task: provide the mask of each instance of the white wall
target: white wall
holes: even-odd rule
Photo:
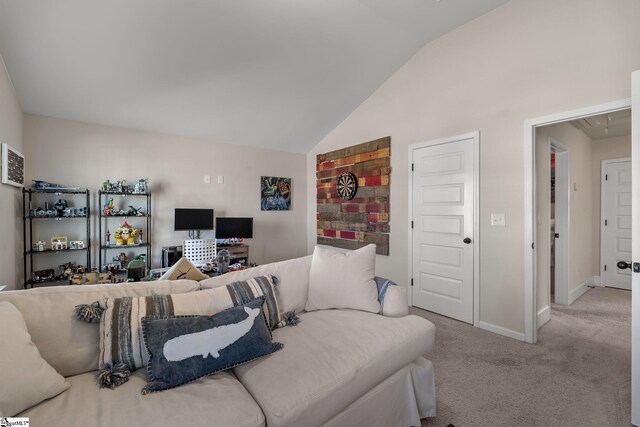
[[[97,191],[104,180],[126,179],[130,184],[141,178],[149,178],[153,204],[153,267],[160,267],[161,246],[181,244],[187,233],[173,231],[174,207],[203,207],[215,209],[215,216],[249,216],[254,218],[254,239],[246,241],[250,248],[250,260],[261,264],[306,255],[306,168],[304,155],[216,143],[206,141],[31,115],[24,115],[24,150],[29,166],[27,178],[47,180],[65,185],[86,187],[93,191],[93,211],[97,213]],[[293,190],[293,211],[261,212],[260,207],[260,175],[291,177]],[[71,238],[78,233],[78,226],[58,222],[55,229],[41,229],[45,239],[61,230]],[[212,184],[203,184],[204,174],[212,176]],[[224,175],[224,184],[216,184],[217,175]],[[128,201],[140,205],[142,201],[130,197]],[[97,224],[94,219],[92,225],[97,239]],[[111,219],[109,224],[116,224],[116,220]],[[97,266],[97,256],[92,265]],[[210,232],[202,237],[213,236]]]
[[[640,68],[640,2],[633,0],[606,2],[595,0],[513,0],[503,6],[428,44],[399,70],[307,155],[308,182],[308,242],[310,251],[315,241],[315,154],[390,135],[392,139],[391,220],[390,257],[377,257],[377,273],[404,285],[408,284],[408,180],[407,159],[408,145],[477,130],[481,131],[480,250],[480,320],[520,333],[524,333],[524,226],[523,123],[527,119],[630,97],[630,72]],[[490,227],[490,213],[506,213],[506,227]]]
[[[17,283],[22,283],[23,270],[22,263],[22,224],[19,219],[21,214],[21,192],[19,188],[0,184],[0,235],[5,244],[0,246],[0,285],[7,285],[9,289],[15,289]],[[23,116],[9,76],[0,55],[0,142],[8,144],[18,151],[23,152],[22,134],[23,130]]]
[[[599,271],[600,265],[600,238],[601,204],[601,164],[602,160],[614,159],[631,157],[631,135],[626,136],[594,140],[592,142],[592,166],[593,188],[593,215],[594,219],[593,224],[593,264]]]

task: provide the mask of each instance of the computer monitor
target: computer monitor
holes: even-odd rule
[[[179,231],[189,231],[191,237],[191,234],[198,235],[200,230],[213,230],[214,220],[214,209],[175,208],[174,230]]]
[[[243,238],[249,239],[253,238],[253,218],[249,217],[239,218],[235,217],[218,217],[216,220],[216,239]]]

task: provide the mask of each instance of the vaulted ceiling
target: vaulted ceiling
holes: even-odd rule
[[[506,0],[105,0],[0,0],[0,49],[24,112],[35,114],[237,144],[305,153],[312,148],[426,43],[503,4]]]

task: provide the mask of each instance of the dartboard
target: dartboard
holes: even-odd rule
[[[357,190],[358,184],[356,176],[352,173],[347,172],[340,175],[337,179],[337,183],[336,187],[339,197],[345,200],[350,200],[354,198]]]

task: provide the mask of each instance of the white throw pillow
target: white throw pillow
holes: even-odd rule
[[[375,266],[376,246],[372,244],[356,250],[344,252],[325,246],[316,246],[314,252],[311,264],[309,283],[308,298],[305,310],[310,311],[335,308],[340,309],[353,309],[377,313],[381,310],[378,300],[377,286],[374,279],[375,275]]]
[[[0,302],[0,342],[3,346],[0,350],[0,417],[12,417],[48,398],[54,397],[69,388],[69,383],[48,364],[41,356],[37,348],[33,343],[22,315],[16,307],[8,302]]]

